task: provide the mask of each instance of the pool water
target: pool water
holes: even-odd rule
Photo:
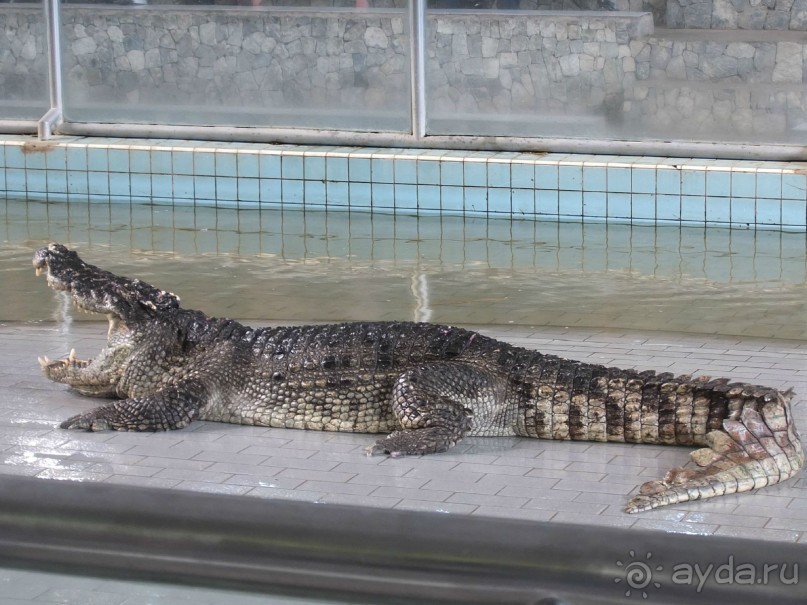
[[[135,204],[53,203],[0,199],[0,215],[4,220],[0,258],[0,321],[49,321],[64,311],[31,268],[33,250],[55,240],[78,250],[84,260],[121,274],[135,276],[180,295],[185,306],[200,308],[209,314],[254,321],[425,320],[451,323],[580,326],[619,329],[675,331],[773,338],[807,338],[807,248],[804,234],[769,231],[542,222],[495,219],[290,210],[221,208]]]

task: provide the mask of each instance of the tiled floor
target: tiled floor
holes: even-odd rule
[[[80,357],[92,357],[103,343],[106,324],[79,322],[68,327],[55,324],[0,324],[0,473],[55,479],[106,482],[273,498],[572,523],[655,529],[663,531],[752,537],[759,540],[807,542],[807,483],[804,477],[754,493],[680,505],[636,515],[622,513],[623,504],[641,482],[661,477],[665,471],[688,460],[686,448],[542,441],[516,438],[469,438],[448,453],[420,458],[387,459],[363,456],[363,449],[377,438],[371,435],[324,433],[197,422],[185,430],[157,434],[68,432],[57,428],[58,421],[98,404],[42,379],[36,361],[37,354],[58,358],[75,346]],[[681,372],[696,371],[797,390],[795,416],[802,427],[807,427],[807,345],[804,341],[770,340],[654,333],[613,332],[579,329],[507,327],[495,326],[481,331],[527,347],[602,364]]]

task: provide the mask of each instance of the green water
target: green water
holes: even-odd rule
[[[219,209],[146,205],[24,202],[0,200],[0,214],[4,219],[0,257],[0,321],[44,321],[57,319],[62,309],[57,298],[33,272],[30,257],[36,248],[56,240],[77,249],[86,261],[121,274],[135,276],[179,295],[186,306],[241,319],[305,321],[413,319],[466,324],[501,324],[575,326],[712,333],[779,338],[807,338],[807,249],[804,234],[763,231],[559,223],[431,217],[405,217],[363,213]]]

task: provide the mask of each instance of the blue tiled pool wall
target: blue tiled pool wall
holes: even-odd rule
[[[807,164],[802,163],[612,156],[364,148],[216,143],[185,141],[77,138],[43,144],[27,137],[7,136],[0,138],[0,190],[10,197],[56,201],[84,201],[197,205],[248,208],[281,206],[410,214],[442,214],[546,220],[764,228],[807,232]]]

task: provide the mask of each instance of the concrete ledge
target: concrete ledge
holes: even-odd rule
[[[575,26],[593,30],[607,28],[618,32],[632,38],[650,35],[654,32],[654,23],[652,13],[635,11],[573,11],[551,10],[512,10],[502,11],[494,10],[486,11],[480,15],[479,11],[447,10],[434,10],[428,12],[432,19],[443,21],[465,20],[469,18],[479,21],[481,16],[488,20],[507,20],[522,19],[529,17],[537,21],[551,22],[564,27]]]

